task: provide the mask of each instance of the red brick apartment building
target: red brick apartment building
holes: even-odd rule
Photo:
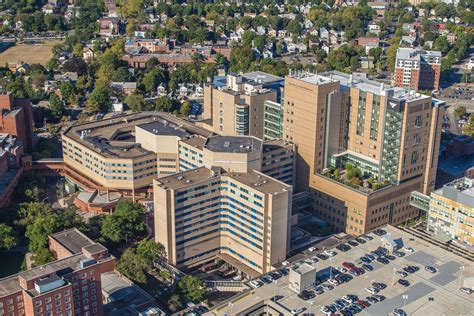
[[[403,48],[397,49],[395,69],[394,84],[397,87],[408,88],[416,90],[438,90],[441,70],[441,53],[437,51],[426,51],[421,49]]]
[[[17,316],[23,315],[32,316],[67,316],[82,315],[86,316],[103,315],[101,274],[106,272],[113,271],[115,266],[115,258],[109,254],[107,249],[101,245],[92,241],[75,229],[71,229],[49,236],[50,249],[57,257],[56,261],[4,278],[0,280],[0,315]]]
[[[33,112],[30,100],[16,99],[9,93],[5,93],[0,95],[0,133],[6,133],[17,137],[17,139],[21,141],[26,151],[29,152],[33,149],[34,144],[33,129]]]

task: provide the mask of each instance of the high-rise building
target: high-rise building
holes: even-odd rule
[[[149,196],[152,192],[151,188],[153,179],[202,166],[220,166],[226,170],[238,172],[264,171],[289,184],[293,184],[294,154],[294,146],[287,141],[278,141],[264,142],[256,137],[248,136],[219,136],[212,132],[196,126],[189,122],[164,113],[142,112],[143,113],[126,115],[118,118],[97,121],[74,126],[67,129],[62,136],[63,155],[66,177],[71,181],[90,190],[106,190],[117,191],[126,196],[139,197]],[[108,194],[104,202],[110,202]]]
[[[18,140],[22,142],[23,146],[27,152],[31,152],[34,146],[33,123],[33,112],[31,102],[25,99],[15,99],[11,93],[0,94],[0,133],[6,133],[15,136]]]
[[[275,76],[262,72],[252,72],[242,75],[230,74],[225,77],[217,77],[212,84],[205,86],[204,91],[204,109],[202,115],[203,119],[199,124],[221,135],[232,136],[237,136],[246,135],[253,136],[263,139],[264,127],[264,102],[269,101],[278,102],[280,98],[279,94],[283,83],[283,78]]]
[[[50,236],[50,248],[57,257],[56,261],[15,274],[0,280],[0,315],[28,316],[50,315],[54,316],[65,315],[69,316],[80,315],[103,315],[101,284],[101,273],[114,270],[115,258],[109,255],[108,250],[101,245],[92,241],[76,230],[72,229]]]
[[[334,229],[357,235],[386,224],[398,224],[419,214],[418,210],[410,205],[410,193],[417,190],[426,193],[431,192],[434,188],[441,129],[443,103],[430,97],[401,88],[387,87],[383,84],[360,77],[333,72],[316,75],[300,73],[288,76],[285,81],[284,138],[294,143],[298,153],[296,190],[311,190],[314,212]]]
[[[248,136],[220,136],[219,135],[206,138],[200,136],[196,136],[181,140],[179,144],[179,171],[186,171],[203,166],[210,167],[220,167],[229,172],[242,172],[246,173],[254,170],[262,172],[276,179],[291,185],[294,185],[296,167],[295,162],[295,146],[290,142],[283,140],[274,140],[264,142],[256,137]]]
[[[254,277],[272,270],[272,266],[284,260],[289,249],[290,215],[292,187],[257,171],[245,172],[228,172],[219,167],[200,167],[174,175],[154,180],[155,240],[165,246],[168,262],[186,268],[201,266],[220,259],[231,265],[249,277]]]
[[[408,88],[416,90],[438,90],[441,70],[441,52],[437,51],[426,51],[421,49],[411,48],[397,48],[394,81],[394,86],[399,87]]]
[[[283,138],[283,107],[282,103],[275,102],[271,101],[264,101],[264,140],[270,140],[279,139]]]
[[[474,179],[462,178],[444,185],[443,187],[431,193],[429,200],[429,209],[428,214],[427,229],[446,241],[452,240],[464,246],[470,247],[474,247]]]

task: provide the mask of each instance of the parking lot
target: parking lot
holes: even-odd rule
[[[465,294],[458,289],[463,286],[463,280],[474,275],[473,267],[471,262],[415,237],[394,227],[387,227],[386,230],[398,245],[412,247],[414,252],[403,251],[405,255],[392,260],[387,264],[383,264],[375,260],[370,263],[374,271],[367,271],[359,276],[353,276],[353,279],[315,296],[313,299],[303,300],[294,292],[288,288],[288,276],[284,276],[273,282],[252,290],[249,294],[214,314],[235,313],[247,309],[254,304],[270,299],[274,296],[283,296],[276,302],[290,315],[292,310],[299,308],[303,309],[299,314],[304,315],[321,314],[320,307],[332,304],[335,300],[349,294],[356,295],[360,300],[372,295],[366,291],[365,287],[371,287],[373,282],[379,282],[388,286],[377,294],[384,296],[384,301],[374,303],[360,311],[359,315],[391,315],[394,309],[401,308],[409,315],[473,315],[474,305],[474,294]],[[336,270],[329,267],[342,267],[344,262],[350,262],[359,267],[363,264],[359,258],[382,246],[381,238],[372,233],[373,240],[355,246],[346,252],[333,249],[338,253],[333,257],[310,264],[318,270],[317,278],[322,281],[337,274]],[[408,274],[404,279],[409,282],[409,286],[405,287],[396,282],[402,278],[396,273],[409,265],[420,267],[417,272]],[[432,266],[437,270],[434,274],[425,270],[425,266]],[[328,281],[317,285],[328,284]]]

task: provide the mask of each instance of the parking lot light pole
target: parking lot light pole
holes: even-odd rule
[[[465,267],[464,266],[464,265],[460,267],[460,276],[459,285],[458,289],[461,289],[462,285],[463,271]]]
[[[406,300],[408,299],[408,295],[402,295],[403,303],[403,309],[405,309],[406,305]]]

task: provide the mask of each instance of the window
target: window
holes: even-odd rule
[[[422,123],[422,119],[421,115],[420,115],[416,117],[415,120],[415,126],[417,127],[421,127]]]

